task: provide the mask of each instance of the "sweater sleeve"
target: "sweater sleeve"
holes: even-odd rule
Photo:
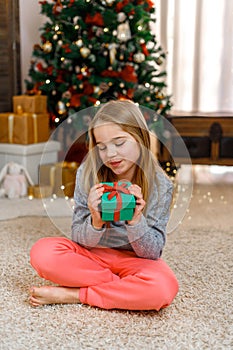
[[[82,167],[81,165],[77,172],[76,178],[76,182],[74,194],[74,199],[75,203],[74,208],[72,224],[72,240],[77,243],[87,248],[91,248],[97,246],[102,236],[106,229],[104,226],[101,230],[94,229],[91,223],[91,215],[87,204],[88,196],[82,189],[81,180]]]
[[[154,188],[151,192],[148,202],[146,214],[142,216],[140,222],[136,225],[132,226],[130,225],[126,225],[129,240],[131,245],[137,256],[153,260],[157,259],[161,256],[166,240],[166,228],[170,214],[170,209],[172,198],[173,187],[171,182],[167,176],[161,172],[159,172],[157,178]]]

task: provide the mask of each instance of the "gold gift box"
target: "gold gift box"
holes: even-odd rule
[[[49,137],[49,118],[48,114],[44,114],[26,113],[18,114],[12,113],[6,112],[8,113],[0,113],[0,126],[1,124],[0,133],[0,143],[8,143],[21,144],[25,145],[30,144],[42,142],[46,142]]]
[[[40,114],[47,113],[47,96],[41,95],[35,95],[31,96],[27,95],[16,95],[18,96],[13,96],[13,112],[17,114],[20,109],[22,112],[31,113],[36,113]]]
[[[36,185],[32,186],[29,186],[28,189],[28,196],[34,198],[40,198],[38,199],[50,197],[52,196],[52,186],[45,186]]]
[[[59,197],[63,197],[65,196],[69,197],[73,197],[74,193],[75,186],[76,172],[78,168],[78,163],[74,162],[69,162],[63,161],[65,162],[60,162],[52,164],[44,164],[40,165],[39,170],[39,182],[42,186],[47,185],[51,186],[53,190],[51,191],[55,194]]]

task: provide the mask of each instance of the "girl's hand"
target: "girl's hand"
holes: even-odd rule
[[[136,197],[136,205],[134,213],[132,220],[128,221],[128,224],[131,225],[136,225],[140,221],[142,213],[142,211],[146,204],[142,196],[141,188],[137,185],[136,184],[132,184],[128,189],[129,189],[130,193]]]
[[[96,229],[101,229],[105,222],[102,220],[101,215],[101,214],[98,207],[101,202],[101,198],[103,194],[104,190],[103,185],[101,184],[96,184],[98,185],[94,185],[91,189],[88,198],[88,207],[90,211],[92,219],[92,226]]]

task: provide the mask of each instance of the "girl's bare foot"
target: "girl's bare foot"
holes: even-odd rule
[[[37,306],[49,304],[63,304],[76,303],[80,303],[79,296],[79,288],[62,287],[58,286],[43,286],[41,287],[32,287],[30,290],[30,294],[29,301],[32,306]]]

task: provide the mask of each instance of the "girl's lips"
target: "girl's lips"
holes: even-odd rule
[[[110,162],[110,165],[113,167],[118,167],[120,165],[121,161],[115,161],[113,162],[114,161]]]

